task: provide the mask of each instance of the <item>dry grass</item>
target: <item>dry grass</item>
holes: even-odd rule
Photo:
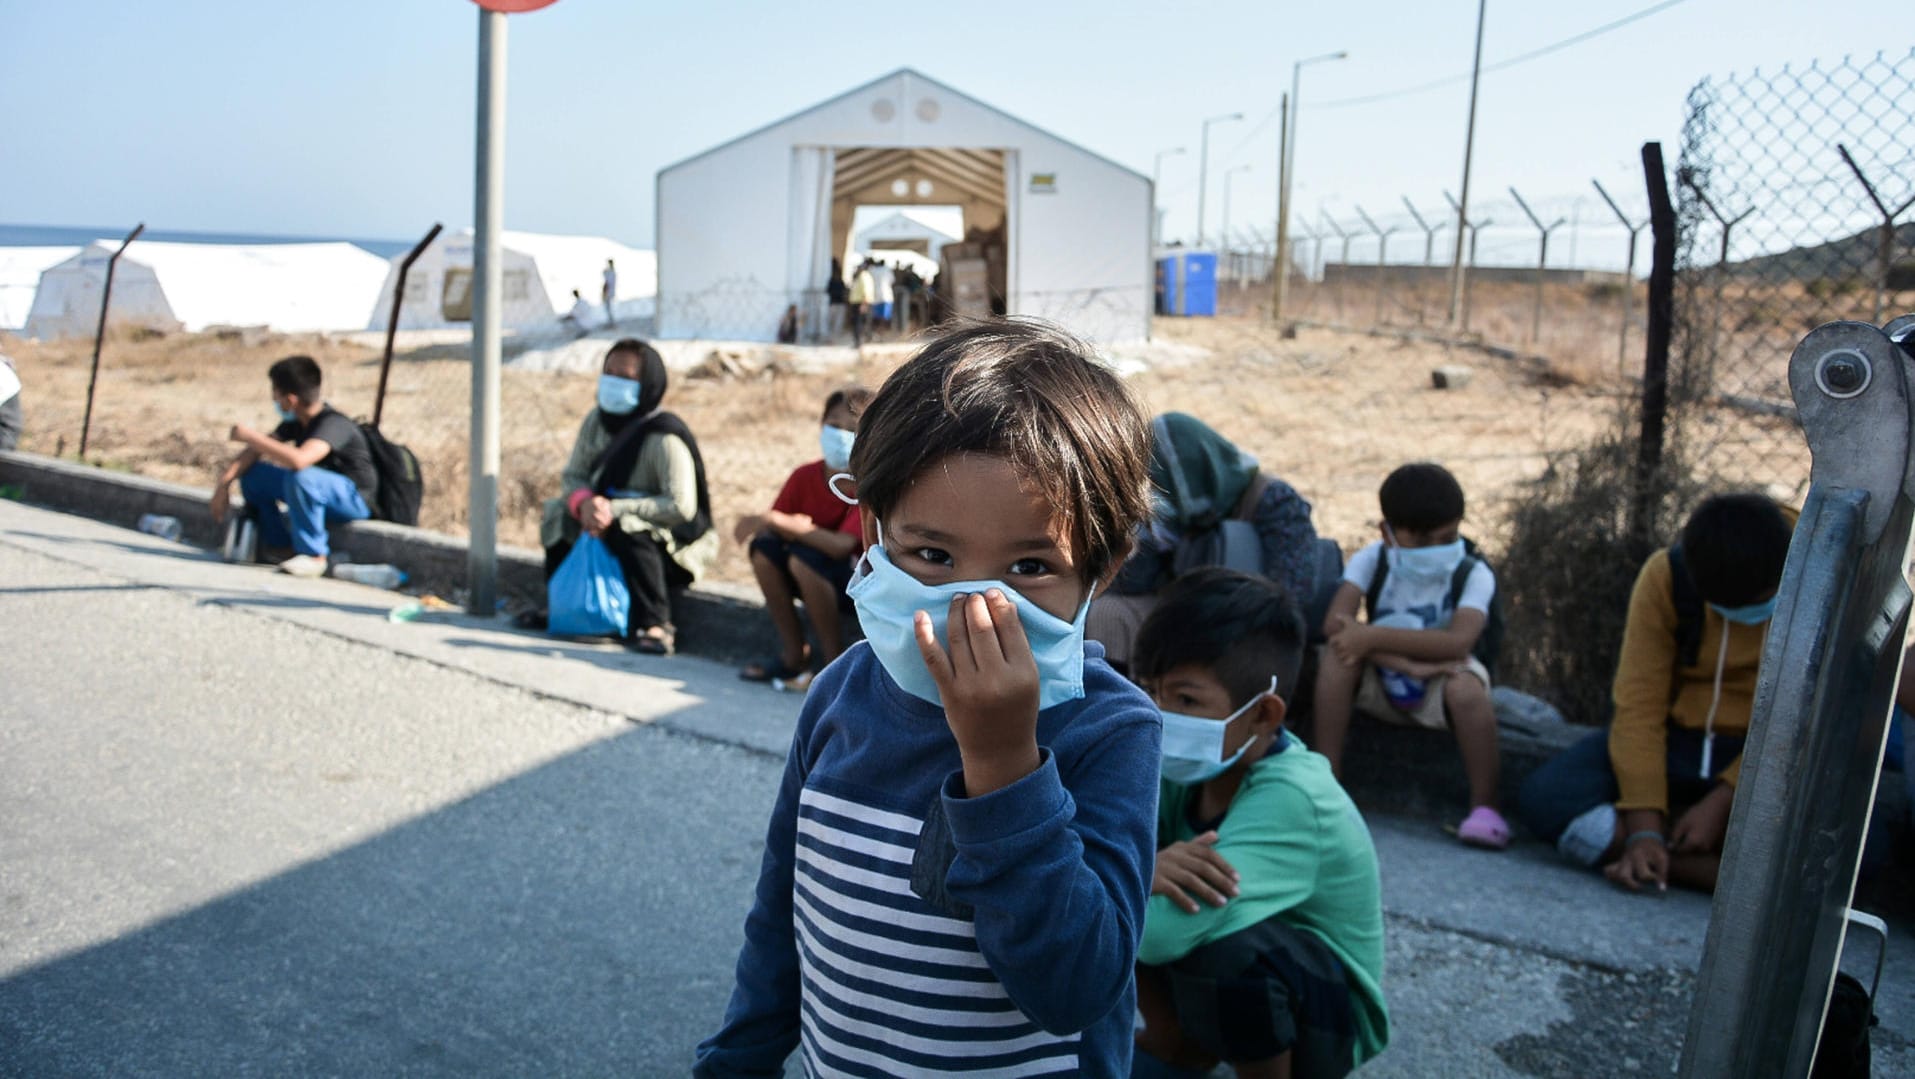
[[[1198,414],[1313,501],[1318,529],[1352,548],[1375,535],[1377,485],[1390,469],[1408,460],[1439,459],[1457,473],[1471,499],[1469,532],[1499,550],[1507,538],[1508,502],[1545,469],[1551,454],[1585,445],[1613,426],[1620,383],[1558,366],[1539,378],[1533,366],[1490,358],[1474,350],[1314,329],[1286,341],[1251,317],[1157,322],[1162,355],[1192,354],[1208,358],[1159,364],[1132,377],[1132,385],[1149,411],[1179,410]],[[201,334],[109,341],[101,373],[89,457],[110,466],[205,487],[234,449],[224,435],[233,422],[266,423],[271,415],[264,369],[275,358],[299,351],[315,356],[327,372],[329,400],[349,413],[368,412],[377,378],[377,351],[350,341],[301,334],[255,341]],[[699,434],[721,531],[741,514],[761,511],[792,467],[815,457],[818,408],[831,387],[856,380],[876,387],[905,353],[891,348],[839,369],[737,380],[699,379],[677,372],[666,403]],[[384,429],[419,453],[428,480],[423,525],[455,534],[464,533],[470,367],[442,345],[401,354],[392,372]],[[534,547],[540,500],[553,494],[579,420],[592,406],[595,380],[587,374],[506,370],[503,387],[501,539]],[[23,449],[71,457],[77,445],[91,343],[5,340],[0,343],[21,367],[29,422]],[[1477,372],[1467,389],[1435,391],[1428,372],[1441,363],[1463,363]],[[1772,438],[1786,422],[1730,413],[1720,419],[1727,428]],[[749,580],[743,553],[728,542],[715,574],[722,580]],[[1755,482],[1797,484],[1792,474],[1751,476]]]

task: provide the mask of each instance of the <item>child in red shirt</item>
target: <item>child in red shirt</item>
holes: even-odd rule
[[[872,396],[862,385],[835,389],[826,399],[819,436],[824,458],[800,466],[790,474],[767,514],[742,517],[733,534],[738,543],[748,543],[752,567],[779,639],[779,655],[743,667],[739,677],[803,692],[813,675],[812,655],[795,604],[802,599],[820,644],[819,669],[845,649],[838,616],[847,604],[845,589],[863,545],[857,509],[833,493],[829,479],[848,467],[858,417]]]

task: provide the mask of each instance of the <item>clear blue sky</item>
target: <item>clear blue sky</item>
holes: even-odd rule
[[[1459,180],[1467,82],[1356,107],[1331,104],[1467,72],[1477,5],[1470,0],[1304,3],[971,2],[941,5],[566,0],[511,21],[506,221],[516,229],[609,235],[641,247],[652,244],[653,177],[659,168],[898,67],[907,65],[1147,174],[1158,149],[1188,147],[1163,163],[1166,238],[1194,234],[1200,120],[1241,110],[1248,119],[1212,128],[1210,223],[1215,230],[1226,167],[1251,165],[1233,179],[1233,218],[1269,222],[1275,207],[1276,105],[1295,59],[1347,48],[1350,58],[1305,69],[1297,176],[1299,207],[1354,218],[1354,205],[1402,218],[1400,195],[1432,211]],[[406,238],[438,219],[456,227],[471,221],[477,7],[468,0],[64,0],[0,0],[0,101],[7,102],[6,151],[0,173],[0,222],[116,226],[142,218],[154,228]],[[1660,137],[1673,164],[1687,90],[1703,76],[1908,47],[1908,0],[1690,0],[1548,57],[1484,75],[1473,188],[1488,201],[1515,183],[1541,212],[1577,213],[1593,250],[1608,212],[1594,197],[1590,177],[1640,206],[1639,143]],[[1485,63],[1527,52],[1652,6],[1655,0],[1489,0]]]

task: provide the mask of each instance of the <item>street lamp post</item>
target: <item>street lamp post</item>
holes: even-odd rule
[[[1243,114],[1239,112],[1208,118],[1203,121],[1200,149],[1199,219],[1198,224],[1197,245],[1200,249],[1205,243],[1208,147],[1208,129],[1213,123],[1239,121],[1243,119]]]
[[[1162,213],[1158,194],[1162,159],[1166,157],[1186,153],[1186,148],[1182,146],[1158,151],[1155,155],[1152,176],[1152,192],[1153,208],[1152,231],[1153,253],[1155,248],[1161,245],[1161,223]]]
[[[1293,64],[1293,78],[1289,101],[1286,145],[1281,154],[1281,165],[1277,244],[1277,281],[1273,301],[1272,321],[1282,319],[1289,269],[1289,231],[1290,209],[1293,195],[1294,157],[1300,108],[1299,90],[1301,69],[1308,64],[1342,59],[1348,56],[1347,49],[1299,60]]]

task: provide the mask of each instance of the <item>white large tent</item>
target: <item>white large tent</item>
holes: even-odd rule
[[[22,247],[8,246],[0,247],[0,329],[17,330],[25,325],[43,271],[79,253],[80,247],[70,245],[55,247]]]
[[[502,233],[502,324],[508,328],[529,329],[552,327],[573,308],[573,289],[595,306],[595,316],[601,317],[602,274],[608,258],[613,260],[617,275],[616,311],[620,321],[651,317],[656,278],[654,255],[602,237],[541,234],[508,230]],[[402,329],[456,328],[470,324],[474,232],[469,229],[441,233],[413,264],[408,275],[398,325]],[[386,328],[403,253],[394,257],[366,325],[374,330]]]
[[[267,326],[280,332],[360,329],[385,272],[385,260],[347,242],[235,245],[135,241],[116,266],[109,315],[110,327],[201,330],[212,325]],[[27,335],[46,338],[92,334],[97,327],[105,273],[118,243],[98,240],[42,273],[24,328]]]
[[[1004,306],[1008,313],[1045,316],[1098,341],[1144,339],[1149,333],[1153,280],[1150,262],[1151,184],[1147,177],[1100,157],[910,69],[903,69],[660,171],[657,184],[658,335],[771,341],[788,303],[819,313],[832,258],[852,248],[851,225],[858,206],[956,205],[962,209],[966,230],[1003,227]]]

